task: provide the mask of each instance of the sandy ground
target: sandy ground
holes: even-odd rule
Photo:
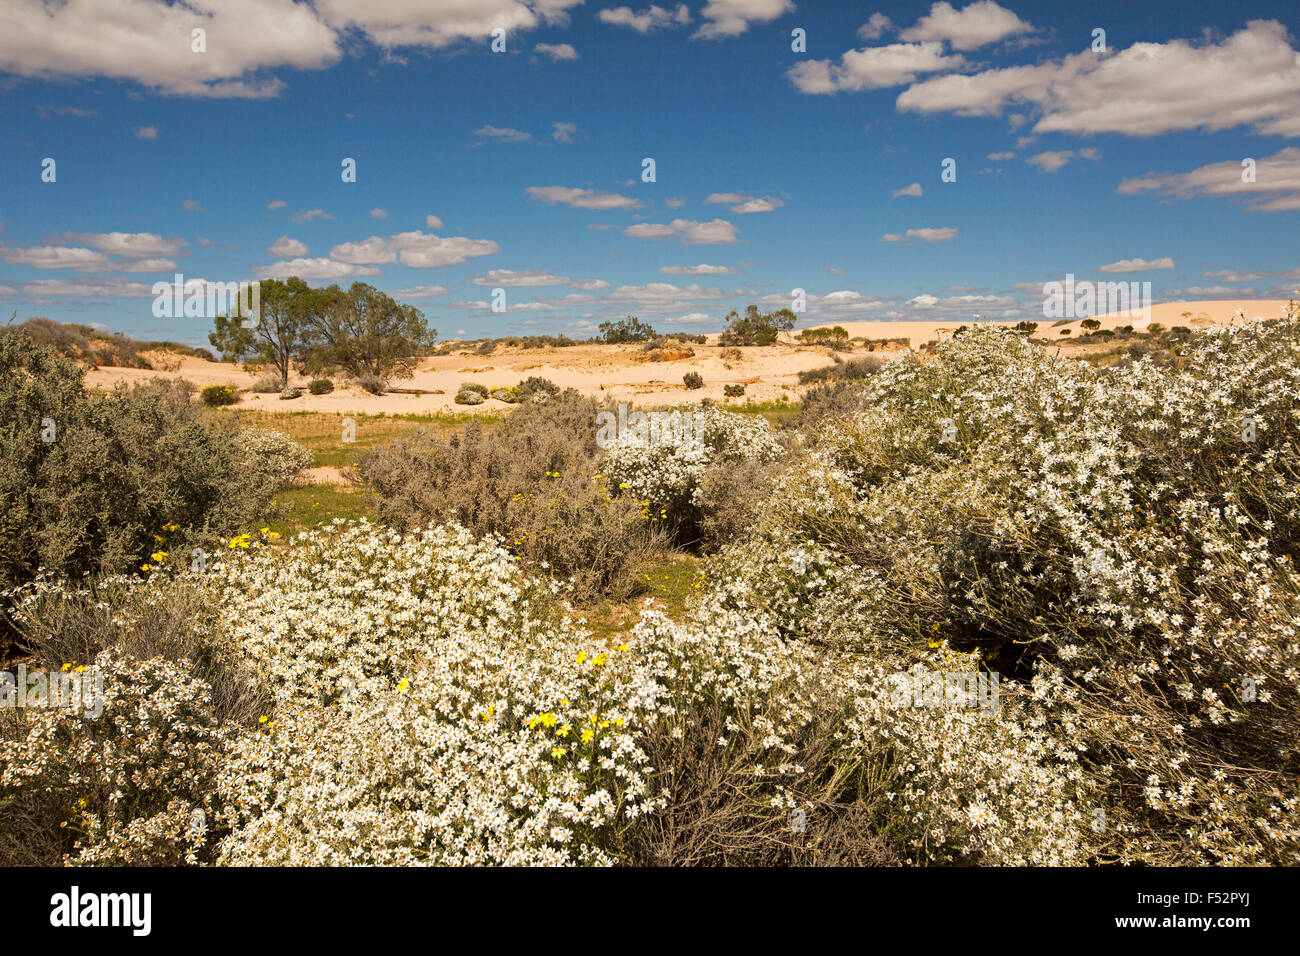
[[[335,392],[317,397],[306,392],[297,400],[280,400],[277,394],[243,393],[237,407],[277,412],[314,411],[348,414],[415,414],[439,411],[493,411],[507,406],[493,399],[479,406],[457,406],[453,399],[461,383],[473,381],[489,387],[514,385],[530,376],[540,376],[587,394],[644,405],[668,405],[708,397],[722,401],[724,384],[746,384],[746,399],[766,401],[798,397],[798,372],[832,364],[834,355],[828,348],[799,345],[792,335],[783,334],[779,345],[741,349],[742,359],[724,359],[715,334],[706,345],[693,345],[694,357],[662,362],[645,362],[640,345],[583,345],[560,349],[499,349],[492,355],[457,354],[424,359],[413,378],[390,383],[401,391],[375,396],[337,382]],[[234,365],[171,355],[165,371],[104,367],[87,372],[86,382],[93,387],[110,388],[119,383],[141,383],[161,378],[182,377],[198,385],[225,384],[247,389],[256,377]],[[1248,320],[1284,316],[1287,300],[1219,300],[1153,305],[1151,321],[1194,328],[1229,324],[1240,308]],[[878,339],[907,337],[913,347],[944,337],[961,322],[837,322],[852,335]],[[1033,337],[1071,348],[1060,330],[1068,328],[1075,337],[1081,330],[1079,320],[1059,323],[1043,319]],[[687,371],[699,371],[706,387],[690,391],[681,382]],[[1128,316],[1099,316],[1103,329],[1137,322]],[[840,357],[857,359],[866,353],[860,348]],[[295,375],[291,384],[305,386],[305,379]]]

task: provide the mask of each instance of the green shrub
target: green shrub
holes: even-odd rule
[[[723,390],[726,397],[739,397],[745,395],[745,385],[737,383],[726,383]]]
[[[520,386],[497,386],[490,389],[489,394],[491,398],[510,404],[518,404],[522,399]]]
[[[538,403],[543,402],[560,393],[560,387],[548,379],[538,376],[531,376],[518,385],[521,400]]]
[[[599,326],[602,341],[608,344],[616,344],[636,342],[642,342],[652,339],[656,336],[655,330],[649,325],[640,321],[636,316],[628,316],[625,320],[601,322]]]
[[[475,383],[463,383],[457,393],[454,400],[457,404],[472,405],[484,404],[489,394],[489,390],[485,386]]]
[[[367,393],[375,395],[382,395],[386,390],[386,383],[381,377],[373,375],[363,375],[356,378],[355,382],[357,386]]]
[[[334,392],[334,384],[329,378],[314,378],[308,384],[308,389],[311,394],[316,395],[328,394]]]
[[[704,381],[699,372],[692,371],[687,373],[683,377],[683,382],[686,388],[692,390],[704,387]]]
[[[231,405],[238,401],[238,394],[232,386],[226,385],[212,385],[202,388],[200,395],[203,404],[213,407]]]
[[[301,397],[302,393],[302,389],[295,387],[289,387],[291,388],[286,388],[280,392],[279,397],[282,400],[292,400]]]
[[[211,423],[203,406],[190,403],[191,385],[174,381],[103,393],[84,389],[80,368],[18,333],[0,335],[0,476],[0,590],[29,581],[39,568],[76,577],[86,573],[135,571],[157,551],[180,554],[189,542],[230,531],[263,512],[277,487],[245,474],[247,459],[234,430]]]

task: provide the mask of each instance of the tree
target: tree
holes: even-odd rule
[[[336,285],[323,290],[320,313],[315,325],[315,344],[312,349],[309,364],[311,368],[339,367],[354,377],[373,376],[386,380],[392,377],[412,377],[418,359],[436,338],[436,331],[428,328],[423,313],[413,306],[400,304],[370,284],[356,282],[346,292]]]
[[[292,363],[303,361],[312,344],[322,302],[321,294],[311,288],[300,278],[292,277],[284,281],[269,279],[259,282],[260,306],[256,324],[250,328],[245,326],[243,317],[237,315],[217,316],[214,322],[214,330],[208,337],[211,344],[228,361],[244,361],[254,365],[271,365],[279,375],[281,387],[287,386]]]
[[[760,313],[756,305],[750,304],[742,317],[733,309],[727,317],[727,327],[720,339],[722,345],[770,345],[776,341],[778,332],[791,330],[796,320],[795,314],[788,308],[769,313]]]
[[[1101,324],[1100,321],[1094,318],[1086,318],[1081,323],[1081,327],[1091,332],[1100,328]]]
[[[648,341],[654,338],[657,334],[650,324],[641,322],[638,317],[630,315],[625,319],[615,322],[602,322],[599,326],[603,341],[607,344],[614,344],[643,341]]]

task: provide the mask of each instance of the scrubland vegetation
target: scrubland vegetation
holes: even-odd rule
[[[1300,863],[1300,632],[1300,447],[1300,322],[1188,333],[1168,362],[1131,354],[1112,364],[1063,359],[1019,331],[972,328],[928,354],[836,363],[783,421],[709,404],[678,410],[691,424],[597,440],[597,400],[541,387],[492,421],[401,422],[325,458],[326,440],[287,415],[286,434],[249,426],[271,421],[194,403],[181,388],[88,394],[75,367],[17,333],[1,336],[0,570],[15,656],[34,668],[95,667],[106,679],[103,717],[57,708],[0,709],[0,862],[51,864],[707,864],[1244,865]],[[261,517],[315,452],[315,464],[355,465],[370,516],[280,533]],[[997,680],[995,708],[899,705],[898,679],[939,673]],[[735,316],[734,344],[767,337],[772,317]],[[596,624],[614,603],[630,610],[624,625]],[[669,577],[680,600],[655,599]]]

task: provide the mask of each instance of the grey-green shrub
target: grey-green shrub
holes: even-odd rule
[[[533,564],[547,563],[558,578],[573,578],[573,597],[585,601],[604,595],[620,599],[642,589],[641,569],[663,543],[633,498],[610,494],[605,482],[598,479],[600,451],[595,443],[597,402],[568,389],[545,403],[525,403],[489,429],[474,421],[447,439],[421,431],[372,450],[361,462],[361,475],[374,491],[375,517],[402,530],[453,520],[480,534],[499,534],[508,548]]]
[[[701,388],[705,385],[701,374],[693,371],[686,373],[683,377],[683,382],[686,388],[692,390]]]
[[[332,393],[334,390],[334,384],[329,378],[314,378],[308,384],[308,391],[314,395],[320,395]]]

